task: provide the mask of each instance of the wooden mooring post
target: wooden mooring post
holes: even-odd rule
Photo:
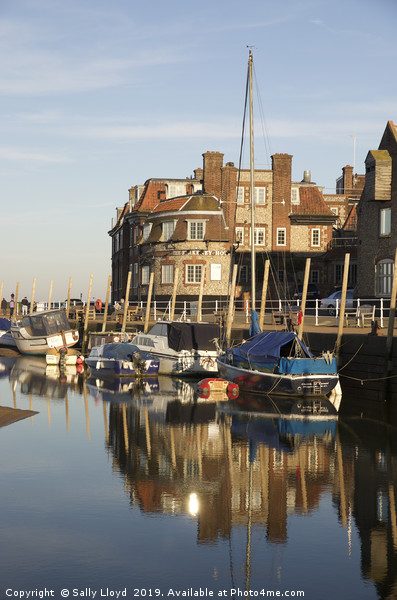
[[[304,319],[306,307],[307,291],[310,271],[311,259],[307,257],[306,262],[304,280],[302,292],[301,315],[301,317],[298,329],[298,336],[301,340],[302,338],[304,323]]]
[[[87,349],[88,341],[88,324],[90,305],[91,296],[93,280],[93,274],[91,274],[90,278],[88,294],[86,306],[86,310],[85,314],[83,334],[82,347],[82,353],[85,354]]]
[[[150,274],[149,285],[146,309],[144,327],[144,333],[147,333],[149,326],[150,310],[152,293],[153,291],[154,277],[154,273],[153,270]]]
[[[260,329],[263,331],[264,319],[266,308],[266,301],[268,284],[270,261],[268,258],[265,263],[264,276],[262,290],[261,302],[259,322]]]
[[[228,313],[226,323],[226,342],[227,346],[230,346],[231,340],[231,334],[232,326],[234,311],[234,300],[236,284],[237,276],[238,265],[234,263],[233,267],[232,278],[229,299]]]
[[[346,298],[347,285],[348,281],[349,269],[350,255],[348,252],[345,256],[344,268],[342,286],[341,304],[340,309],[338,326],[338,330],[335,348],[336,359],[338,365],[340,362],[340,349],[342,336],[343,332],[345,312]]]
[[[102,333],[106,331],[106,326],[108,313],[108,309],[110,292],[112,278],[111,275],[108,278],[108,282],[107,287],[105,305],[104,310],[104,314],[102,328]]]

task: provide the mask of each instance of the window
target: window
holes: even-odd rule
[[[221,272],[222,274],[221,264],[214,263],[210,263],[210,277],[211,281],[221,281]]]
[[[199,283],[201,282],[202,270],[202,265],[196,265],[190,264],[192,265],[186,265],[186,282],[189,283]]]
[[[349,263],[348,285],[355,285],[357,282],[357,263]],[[344,263],[335,263],[335,276],[334,283],[339,284],[343,281]]]
[[[172,264],[164,264],[166,265],[162,265],[162,284],[172,284],[174,281],[174,265]]]
[[[167,185],[167,190],[166,195],[167,199],[185,195],[186,193],[186,187],[185,185],[177,184],[169,184],[171,185]]]
[[[133,266],[133,288],[137,288],[138,286],[138,263],[134,263]]]
[[[310,275],[310,282],[313,283],[318,284],[320,281],[320,275],[319,270],[311,270]]]
[[[264,187],[255,187],[254,194],[254,202],[257,204],[265,204],[266,198],[266,188]]]
[[[389,259],[385,259],[378,262],[376,266],[375,276],[376,282],[376,294],[382,296],[384,295],[391,296],[393,274],[394,268],[394,264],[393,260]]]
[[[320,229],[315,228],[317,229],[311,229],[311,245],[314,247],[319,247],[320,245]]]
[[[276,236],[277,240],[277,246],[286,246],[286,229],[284,228],[277,228]]]
[[[238,188],[237,186],[237,203],[244,203],[244,187],[239,186]]]
[[[379,235],[382,236],[389,236],[391,233],[391,208],[387,208],[383,209],[380,209],[379,231]]]
[[[141,281],[142,285],[148,285],[149,283],[149,266],[143,266],[142,269],[141,274],[142,279]]]
[[[235,238],[236,242],[240,242],[240,244],[243,244],[244,242],[244,228],[242,227],[236,227]]]
[[[255,228],[254,231],[254,244],[257,245],[265,245],[265,228]]]
[[[203,221],[189,221],[188,224],[188,239],[191,240],[200,240],[204,239],[205,226],[205,222]]]
[[[172,236],[175,230],[175,221],[164,221],[162,225],[162,234],[163,240],[169,240]]]
[[[299,205],[300,204],[299,189],[300,188],[291,188],[291,204],[295,205]]]
[[[151,224],[144,224],[142,228],[142,241],[146,241],[149,237],[151,229]]]
[[[330,207],[331,212],[335,215],[338,216],[339,214],[339,208],[337,207]]]
[[[244,283],[248,282],[248,269],[247,265],[241,265],[239,269],[239,281],[240,283]]]

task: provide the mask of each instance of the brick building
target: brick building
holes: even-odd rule
[[[395,252],[397,245],[397,127],[392,121],[388,121],[378,149],[369,151],[365,161],[366,171],[364,188],[358,209],[358,267],[360,275],[357,284],[357,295],[362,297],[383,296],[390,296],[392,287]]]
[[[154,298],[168,300],[173,288],[175,273],[178,272],[177,292],[179,300],[197,298],[203,273],[205,278],[204,300],[223,298],[227,296],[232,261],[239,263],[237,296],[241,298],[250,292],[252,272],[250,267],[251,235],[250,175],[248,170],[238,170],[231,161],[223,165],[223,153],[206,151],[203,155],[203,167],[195,170],[193,177],[182,179],[150,179],[144,185],[131,188],[129,200],[123,208],[117,209],[117,219],[109,233],[112,238],[113,301],[125,296],[127,273],[131,271],[130,299],[136,301],[146,299],[150,272],[154,272]],[[302,181],[295,182],[291,180],[292,155],[275,153],[272,157],[272,169],[255,169],[254,180],[255,226],[254,239],[258,258],[256,272],[258,296],[260,295],[265,260],[269,258],[272,266],[271,295],[277,292],[288,298],[293,292],[298,281],[302,281],[307,255],[312,258],[311,281],[317,283],[321,291],[329,291],[327,264],[322,260],[330,245],[338,217],[329,200],[310,178],[310,172],[305,171]],[[347,195],[339,195],[337,199],[343,216],[347,210]]]

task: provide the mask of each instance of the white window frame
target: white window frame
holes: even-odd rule
[[[391,208],[390,207],[386,208],[381,208],[379,214],[379,237],[387,237],[391,235]]]
[[[188,240],[204,240],[205,238],[205,228],[206,222],[203,220],[191,220],[193,221],[188,221]],[[198,230],[200,225],[202,228],[202,234],[200,237],[198,234]]]
[[[236,189],[236,200],[238,204],[243,204],[244,202],[245,190],[244,186],[238,186]]]
[[[219,263],[211,263],[210,266],[210,280],[213,281],[221,281],[222,279],[222,265]]]
[[[336,216],[339,216],[339,207],[330,207],[331,212]]]
[[[142,266],[141,271],[141,284],[143,285],[147,285],[149,284],[150,272],[150,267],[146,265],[147,266]]]
[[[266,204],[266,187],[260,186],[254,188],[254,203],[260,205],[262,205]]]
[[[174,183],[171,183],[166,185],[166,199],[168,199],[172,198],[186,195],[186,185]]]
[[[191,264],[186,264],[185,269],[185,279],[186,283],[191,284],[196,284],[201,283],[201,281],[203,270],[203,265],[201,264],[189,263]]]
[[[287,244],[287,235],[286,228],[277,228],[276,231],[276,246],[286,246]],[[282,236],[282,240],[280,242],[280,236]]]
[[[291,190],[291,204],[294,205],[300,205],[300,201],[299,188],[297,187],[292,187]]]
[[[152,226],[152,224],[144,224],[142,227],[142,241],[145,242],[149,238]]]
[[[170,263],[170,264],[166,263],[168,264],[163,264],[161,267],[161,283],[164,284],[173,284],[174,282],[174,264]]]
[[[320,247],[321,243],[321,232],[320,228],[315,228],[311,229],[311,246],[314,247]],[[316,235],[318,239],[316,241]]]
[[[391,259],[384,259],[377,262],[375,268],[376,294],[378,296],[390,296],[392,289],[392,284],[394,268],[394,261]]]
[[[236,227],[235,232],[235,241],[237,242],[239,241],[242,246],[244,243],[244,227]]]
[[[255,227],[254,230],[254,242],[255,246],[264,246],[266,243],[266,231],[264,227]],[[262,241],[259,241],[261,237],[262,237]]]
[[[162,237],[164,241],[165,241],[169,240],[172,236],[175,230],[175,222],[174,220],[172,221],[164,221],[162,224]]]

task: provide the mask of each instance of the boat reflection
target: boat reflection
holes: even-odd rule
[[[82,382],[82,376],[77,366],[67,366],[61,370],[58,365],[47,365],[45,358],[37,357],[24,357],[17,357],[9,372],[9,377],[11,385],[14,390],[18,386],[22,394],[28,394],[50,398],[59,399],[64,399],[69,389],[81,390]]]

